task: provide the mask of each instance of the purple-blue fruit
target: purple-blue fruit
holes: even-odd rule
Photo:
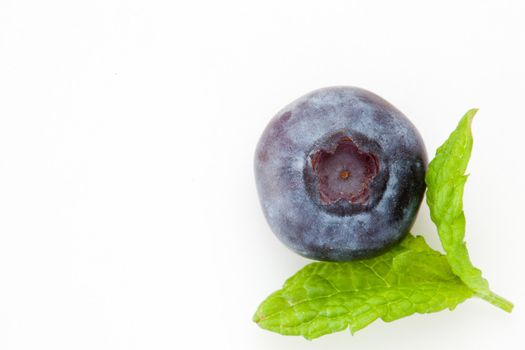
[[[271,121],[265,130],[258,144],[255,157],[255,177],[261,204],[266,218],[277,237],[292,250],[305,257],[318,260],[341,261],[372,257],[381,253],[402,238],[412,226],[425,190],[424,179],[427,161],[427,157],[423,141],[413,124],[399,111],[386,101],[371,92],[356,87],[330,87],[311,92],[283,108]]]

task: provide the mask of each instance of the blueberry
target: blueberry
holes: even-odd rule
[[[264,214],[273,231],[282,242],[298,254],[311,259],[331,261],[345,261],[370,257],[380,254],[401,239],[412,226],[425,190],[424,179],[427,161],[426,151],[420,135],[412,123],[398,110],[382,98],[368,91],[353,87],[330,87],[311,92],[283,108],[270,122],[258,143],[255,158],[255,171],[257,188]]]

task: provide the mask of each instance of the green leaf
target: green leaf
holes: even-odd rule
[[[328,262],[316,262],[306,266],[285,282],[284,287],[270,295],[259,307],[253,319],[262,328],[285,335],[301,335],[308,339],[316,338],[326,334],[344,330],[349,327],[352,333],[363,328],[378,318],[388,322],[416,313],[427,313],[436,312],[447,308],[452,309],[458,304],[473,295],[472,291],[453,273],[445,257],[428,246],[422,237],[415,237],[408,235],[402,242],[381,256],[365,260],[340,263]]]
[[[478,109],[471,109],[464,116],[444,144],[438,148],[436,155],[429,165],[426,176],[427,190],[427,202],[429,206],[432,220],[436,224],[439,236],[446,254],[447,259],[454,273],[481,298],[508,312],[512,311],[512,303],[490,291],[487,280],[482,277],[481,271],[472,265],[464,240],[465,232],[465,218],[463,210],[463,196],[464,188],[467,178],[465,172],[470,158],[473,141],[471,130],[471,122]]]

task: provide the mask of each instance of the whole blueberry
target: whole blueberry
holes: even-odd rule
[[[382,98],[368,91],[353,87],[330,87],[314,91],[298,99],[282,109],[269,123],[258,144],[255,157],[255,173],[258,192],[265,216],[273,231],[284,244],[302,256],[316,260],[343,261],[372,257],[381,253],[402,238],[412,226],[424,194],[427,157],[424,145],[420,135],[412,123],[398,110]]]

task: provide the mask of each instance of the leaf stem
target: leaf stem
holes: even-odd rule
[[[503,310],[509,313],[512,312],[514,306],[513,303],[502,297],[492,292],[488,292],[490,293],[477,293],[476,295],[482,299]]]

